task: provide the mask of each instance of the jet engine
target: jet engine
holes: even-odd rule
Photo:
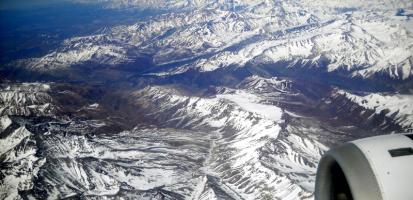
[[[359,200],[413,200],[413,134],[393,134],[389,135],[378,136],[356,140],[345,144],[337,148],[327,151],[321,160],[318,167],[316,179],[315,196],[315,200],[348,200],[352,199]]]

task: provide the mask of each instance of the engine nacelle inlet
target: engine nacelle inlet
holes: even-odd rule
[[[318,167],[316,180],[315,197],[316,200],[347,200],[351,199],[360,200],[413,200],[413,134],[392,134],[367,138],[353,141],[345,144],[335,149],[329,150],[322,158]]]

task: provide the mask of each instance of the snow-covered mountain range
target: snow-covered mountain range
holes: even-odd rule
[[[319,115],[320,110],[327,113],[328,108],[358,115],[353,108],[362,102],[357,96],[334,90],[323,99],[315,100],[293,80],[252,76],[247,78],[234,87],[216,87],[195,96],[173,85],[152,86],[120,92],[114,100],[112,89],[106,88],[103,94],[87,99],[91,91],[100,90],[93,87],[87,91],[80,86],[55,83],[36,83],[6,84],[1,91],[2,97],[1,136],[0,140],[3,176],[0,189],[3,198],[9,199],[30,198],[44,199],[117,197],[151,199],[312,199],[316,166],[321,155],[331,145],[366,135],[385,133],[393,126],[412,127],[411,111],[407,110],[394,115],[396,109],[404,110],[407,104],[396,103],[387,117],[396,121],[379,118],[380,112],[370,112],[369,118],[375,119],[369,125],[377,130],[373,133],[346,119],[340,113],[330,116]],[[135,124],[133,128],[122,127],[123,117],[132,119],[129,125]],[[341,103],[340,96],[349,100],[346,104]],[[144,119],[136,117],[139,111]],[[125,108],[133,112],[125,114]],[[355,102],[349,108],[348,102]],[[380,125],[374,124],[380,119]],[[379,105],[387,106],[386,102]],[[373,107],[367,107],[366,112]]]
[[[67,38],[42,56],[19,59],[0,66],[0,199],[186,199],[197,200],[232,199],[236,200],[263,199],[313,199],[316,166],[325,151],[344,142],[368,136],[413,131],[413,24],[412,20],[413,2],[405,0],[393,1],[322,1],[292,0],[282,1],[260,0],[255,1],[241,0],[118,0],[108,1],[68,0],[78,6],[97,6],[104,10],[120,9],[126,13],[151,12],[148,16],[138,18],[131,24],[106,27],[85,35]]]
[[[145,66],[134,66],[159,75],[182,73],[188,70],[210,71],[230,67],[244,67],[249,64],[257,65],[283,63],[283,68],[303,67],[330,72],[339,72],[349,77],[360,77],[385,76],[393,79],[404,80],[410,78],[412,73],[413,29],[410,12],[413,8],[411,1],[350,2],[336,1],[323,2],[319,1],[205,1],[160,1],[163,3],[148,1],[111,1],[110,4],[128,5],[130,4],[169,10],[185,8],[183,12],[172,12],[153,17],[129,26],[118,26],[99,34],[68,39],[57,49],[42,57],[21,61],[20,65],[33,70],[43,71],[67,69],[75,66],[92,64],[110,66],[122,64],[136,64],[136,60],[146,60]]]

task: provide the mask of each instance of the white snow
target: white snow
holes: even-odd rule
[[[9,200],[16,199],[20,199],[18,192],[20,191],[32,189],[33,185],[33,180],[38,173],[41,166],[45,163],[45,159],[39,159],[36,155],[37,148],[36,147],[36,141],[30,138],[31,133],[24,127],[20,127],[15,130],[8,136],[0,139],[0,155],[3,159],[5,166],[11,162],[12,167],[5,167],[0,170],[3,175],[3,184],[0,184],[0,193],[3,198]]]
[[[53,101],[48,93],[47,93],[51,86],[47,84],[37,83],[17,83],[15,84],[9,84],[5,87],[0,88],[0,115],[20,115],[27,116],[32,115],[39,116],[43,115],[43,116],[52,114],[54,111],[54,107],[49,103]]]
[[[282,110],[278,107],[272,105],[268,105],[260,103],[258,103],[262,100],[257,96],[253,94],[242,91],[236,91],[236,93],[234,94],[221,94],[217,95],[217,98],[226,99],[235,103],[247,111],[252,112],[274,121],[280,121],[283,113]]]
[[[378,114],[383,111],[388,110],[386,116],[390,117],[394,116],[394,118],[398,124],[405,128],[413,127],[413,96],[405,94],[397,94],[375,93],[367,94],[362,96],[354,94],[341,90],[336,93],[344,95],[352,101],[356,103],[361,106],[374,111]]]
[[[14,131],[7,137],[3,139],[0,139],[0,155],[5,153],[16,146],[18,144],[24,139],[32,134],[25,128],[23,127],[19,128]]]
[[[166,2],[157,0],[137,1],[104,1],[104,4],[115,4],[119,7],[135,7],[168,10],[166,14],[156,16],[129,26],[119,26],[111,28],[107,33],[72,38],[65,40],[61,47],[50,53],[41,57],[21,61],[22,65],[36,70],[45,71],[49,69],[70,69],[71,66],[89,62],[106,65],[114,65],[130,63],[142,53],[152,60],[155,66],[171,65],[175,67],[151,73],[157,75],[169,75],[181,73],[191,69],[202,71],[211,71],[231,66],[242,67],[251,62],[258,64],[265,63],[288,62],[290,67],[295,64],[326,69],[330,72],[343,69],[351,76],[368,77],[383,73],[391,78],[404,80],[412,76],[413,36],[412,20],[408,17],[395,15],[398,9],[403,8],[407,14],[413,9],[409,0],[391,1],[385,0],[378,3],[368,1],[356,2],[334,0],[329,2],[300,0],[301,1],[237,1],[233,3],[221,1],[197,1],[179,0]],[[174,9],[179,9],[183,12],[173,13]]]
[[[173,111],[167,123],[174,126],[195,129],[218,128],[210,134],[217,134],[217,138],[213,143],[213,147],[207,160],[207,167],[202,168],[205,173],[221,177],[224,184],[233,191],[245,199],[258,199],[264,195],[272,198],[289,199],[297,199],[305,196],[311,199],[312,195],[315,171],[315,166],[326,147],[303,134],[299,135],[292,134],[288,137],[279,134],[281,130],[280,124],[284,122],[282,118],[282,111],[279,107],[263,103],[266,102],[264,96],[238,89],[228,89],[223,93],[208,98],[192,97],[183,95],[171,88],[156,86],[151,86],[133,93],[137,103],[149,110],[149,116],[158,116]],[[213,190],[206,188],[200,191],[204,184],[201,180],[193,196],[209,197],[214,198],[215,194]],[[156,101],[156,105],[149,105],[143,102]],[[304,177],[299,174],[309,175]],[[276,168],[277,172],[272,169]]]
[[[6,129],[7,129],[8,126],[10,126],[12,122],[8,116],[1,116],[0,119],[0,132],[2,132]]]

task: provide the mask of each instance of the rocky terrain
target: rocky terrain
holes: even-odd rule
[[[99,5],[104,10],[118,9],[133,12],[151,11],[152,15],[136,19],[132,24],[105,27],[89,34],[67,38],[42,56],[17,59],[0,66],[0,199],[7,199],[269,199],[313,199],[315,175],[318,162],[325,151],[347,141],[369,136],[412,131],[413,125],[412,67],[413,43],[412,3],[408,1],[353,2],[331,1],[196,1],[188,0],[160,1],[103,1],[72,1],[77,6]]]

